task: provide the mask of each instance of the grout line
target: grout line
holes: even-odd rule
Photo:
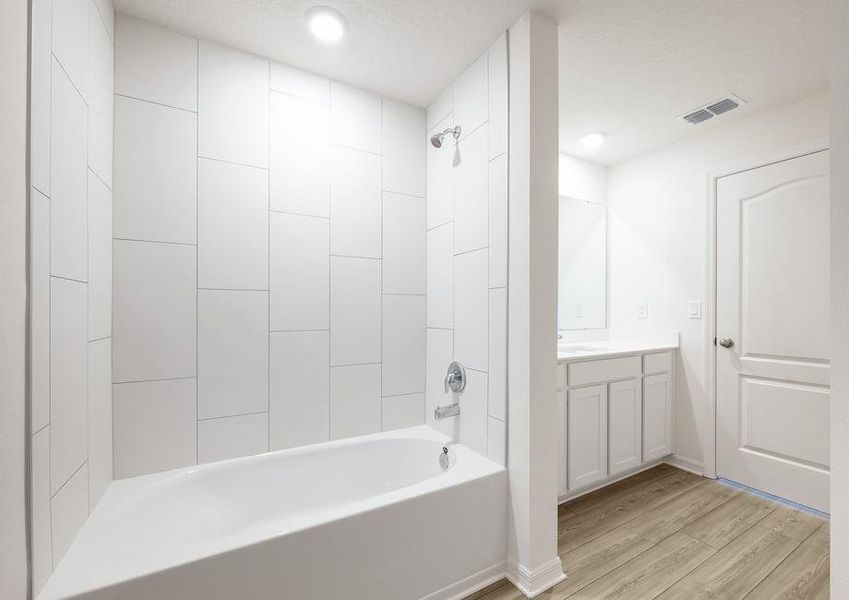
[[[129,238],[117,237],[112,237],[113,241],[119,241],[130,242],[143,243],[164,244],[180,246],[191,247],[197,247],[197,243],[190,243],[176,242],[156,240],[150,240]]]
[[[375,257],[357,256],[351,255],[335,254],[331,253],[329,256],[331,257],[340,258],[360,259],[367,260],[374,260],[378,261],[383,260],[379,257]]]
[[[85,106],[87,112],[88,104],[85,98],[65,68],[58,56],[51,51],[51,55],[65,75],[71,85],[77,93]],[[51,135],[52,133],[52,122],[51,124]],[[51,138],[51,145],[52,143],[52,136]],[[51,87],[51,93],[52,91],[52,85]],[[51,188],[52,186],[52,180],[51,182]]]
[[[167,381],[179,381],[186,380],[197,379],[196,375],[191,376],[177,377],[170,378],[152,379],[133,380],[127,381],[113,381],[111,385],[135,384],[136,383],[147,383]]]
[[[429,233],[434,230],[447,225],[455,223],[454,222],[453,217],[452,219],[436,225],[434,225],[426,229],[426,233]],[[453,201],[453,185],[452,187],[452,203]]]
[[[56,279],[77,283],[81,284],[88,285],[88,282],[83,280],[74,279],[74,278],[56,275],[51,274],[50,277]]]
[[[386,292],[382,292],[381,295],[384,296],[390,296],[411,297],[427,297],[427,293],[406,293]]]
[[[395,398],[420,395],[425,393],[423,389],[420,391],[408,392],[388,394],[384,394],[380,397],[385,398]]]
[[[244,292],[269,292],[269,289],[259,289],[237,288],[226,288],[204,287],[198,287],[197,290],[200,291],[221,291]]]
[[[307,214],[281,210],[277,209],[273,209],[269,207],[269,212],[272,213],[284,214],[293,216],[297,216],[310,218],[314,218],[328,220],[330,219],[329,215],[327,216],[315,215],[311,215]],[[270,176],[270,170],[269,172],[269,178]]]
[[[266,451],[270,451],[272,443],[271,428],[272,389],[271,380],[272,375],[271,356],[271,343],[272,339],[271,330],[271,183],[272,161],[271,157],[272,141],[274,129],[271,125],[273,120],[273,109],[271,83],[271,59],[268,63],[268,79],[269,83],[268,102],[268,108],[269,128],[267,161],[268,166],[266,186],[267,222],[266,226],[267,240],[266,254],[267,258],[267,281],[268,293],[266,298],[267,306],[267,320],[266,324],[268,331],[266,335],[267,354],[266,393],[267,424],[266,433],[267,437],[266,444]]]
[[[488,245],[485,245],[480,247],[456,253],[453,255],[455,258],[460,256],[464,256],[471,253],[490,249]]]
[[[198,153],[197,158],[199,160],[207,160],[211,161],[235,166],[239,166],[249,168],[270,172],[270,167],[263,167],[255,165],[223,159],[207,156],[203,156]]]
[[[420,200],[427,200],[427,196],[420,196],[415,194],[411,194],[406,192],[402,192],[390,189],[382,188],[381,191],[383,193],[387,193],[402,196],[409,198]]]
[[[87,343],[93,343],[111,338],[112,337],[111,335],[107,335],[99,338],[87,340]]]
[[[80,471],[84,467],[88,464],[88,456],[73,472],[62,484],[56,491],[55,493],[50,494],[50,502],[52,506],[52,502],[56,497]],[[85,511],[88,513],[88,504]],[[51,438],[51,446],[53,442]]]
[[[115,92],[114,95],[119,98],[127,99],[145,103],[176,110],[191,114],[198,115],[198,111],[175,106],[160,102]]]
[[[328,109],[329,113],[330,105],[329,99],[327,103],[314,99],[301,96],[285,91],[273,88],[270,83],[270,74],[269,77],[269,94],[278,94],[290,98],[306,102],[323,107]],[[327,97],[329,98],[329,92]]]
[[[367,362],[365,363],[357,363],[335,364],[330,364],[329,366],[330,368],[343,367],[370,366],[379,365],[383,364],[380,362]]]
[[[329,329],[269,329],[269,333],[296,333],[319,332],[329,332]]]
[[[262,415],[270,413],[267,409],[262,411],[256,411],[241,413],[199,418],[197,419],[198,423],[208,421],[212,421],[233,418],[249,416]]]
[[[200,121],[198,112],[194,121],[196,150],[195,171],[195,244],[196,248],[195,257],[195,288],[195,347],[194,351],[195,357],[195,398],[196,402],[195,423],[195,452],[194,463],[199,464],[199,423],[198,418],[199,414],[200,378],[199,349],[199,294],[197,288],[199,281],[199,260],[200,256],[199,233],[200,173],[200,158],[199,145]],[[199,110],[199,99],[200,71],[199,60],[200,54],[199,39],[194,39],[197,59],[195,63],[196,95],[196,106]]]
[[[107,188],[110,192],[114,193],[114,191],[111,186],[104,181],[101,177],[91,166],[87,165],[87,170]]]
[[[331,150],[333,146],[353,151],[360,152],[376,156],[382,157],[382,153],[376,152],[342,144],[331,142]]]

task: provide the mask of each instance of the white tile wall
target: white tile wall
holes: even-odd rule
[[[424,413],[425,409],[425,393],[420,393],[383,397],[382,402],[382,430],[386,431],[391,430],[422,425],[425,421]]]
[[[494,159],[489,164],[489,190],[488,201],[489,225],[488,229],[490,254],[489,263],[489,281],[490,287],[507,287],[507,243],[508,220],[507,185],[507,157],[506,153]]]
[[[488,424],[487,415],[487,374],[466,368],[467,380],[466,387],[460,399],[461,411],[459,418],[459,435],[463,444],[483,455],[487,455],[487,428]]]
[[[117,384],[113,386],[114,461],[115,478],[120,478],[171,469],[195,464],[197,444],[196,383],[194,378]]]
[[[197,40],[136,18],[121,14],[116,20],[115,49],[115,93],[191,111],[197,111]]]
[[[50,419],[50,282],[50,199],[34,189],[31,198],[31,208],[30,225],[31,230],[30,249],[31,271],[30,295],[31,307],[31,339],[30,344],[31,366],[31,429],[35,432],[47,425]]]
[[[88,458],[89,510],[93,510],[105,492],[113,477],[112,411],[111,340],[109,337],[88,343]]]
[[[437,127],[437,124],[441,122],[453,112],[454,100],[454,86],[452,85],[447,87],[431,105],[426,111],[427,127],[429,131]]]
[[[331,114],[331,143],[375,153],[381,153],[381,98],[374,94],[348,85],[333,81],[330,90]]]
[[[330,365],[343,365],[381,362],[381,312],[380,261],[371,259],[331,256],[330,337],[331,344]]]
[[[506,422],[506,402],[507,392],[506,388],[507,350],[507,292],[506,288],[489,289],[489,349],[488,372],[489,376],[488,409],[488,415]]]
[[[115,191],[114,232],[116,238],[194,244],[196,239],[197,167],[197,116],[193,113],[134,99],[117,96],[115,100]]]
[[[382,392],[384,396],[407,394],[425,391],[426,308],[426,297],[413,295],[383,295],[383,323],[382,327],[383,367]]]
[[[92,1],[89,10],[90,27],[89,32],[88,96],[88,165],[107,186],[112,186],[113,120],[114,97],[113,92],[113,76],[114,72],[112,42],[106,29],[96,6]]]
[[[32,5],[30,160],[31,191],[30,250],[31,263],[30,330],[32,457],[32,535],[33,595],[39,593],[112,479],[111,350],[113,115],[113,11],[110,0],[35,0]]]
[[[89,171],[88,184],[88,311],[88,340],[95,340],[111,336],[112,322],[112,218],[113,203],[112,192],[95,174]]]
[[[488,66],[487,53],[483,53],[458,79],[454,85],[454,116],[456,123],[462,126],[462,139],[469,135],[486,122],[488,118]],[[484,141],[486,141],[486,136],[484,132]]]
[[[198,159],[198,204],[197,209],[198,231],[198,285],[202,288],[268,290],[269,224],[268,201],[268,172],[261,169],[206,159]]]
[[[508,60],[507,37],[505,32],[491,45],[487,52],[488,62],[488,120],[489,142],[489,158],[492,159],[506,152],[508,144]]]
[[[198,156],[268,168],[269,110],[269,60],[243,52],[208,42],[199,42],[198,49]]]
[[[54,566],[58,566],[89,514],[88,493],[88,481],[87,464],[83,464],[73,475],[67,483],[56,493],[51,502],[52,556]]]
[[[203,419],[268,411],[268,293],[262,291],[198,290],[198,418]]]
[[[330,193],[330,254],[346,256],[381,258],[381,159],[379,155],[334,145],[331,149]]]
[[[192,246],[160,243],[116,240],[114,244],[114,270],[113,375],[115,383],[196,376],[196,248]]]
[[[396,101],[384,100],[383,105],[382,142],[383,164],[383,189],[415,196],[422,197],[426,196],[426,151],[428,144],[426,133],[426,116],[420,109]]]
[[[89,0],[62,0],[53,2],[52,23],[52,49],[62,68],[82,97],[86,98],[86,88],[88,65],[89,9]]]
[[[330,439],[337,439],[373,433],[380,431],[382,406],[381,397],[381,364],[331,367],[330,372]]]
[[[271,163],[270,167],[271,195],[271,210],[323,217],[329,217],[330,189],[330,148],[329,144],[330,112],[327,105],[281,93],[271,92]]]
[[[505,422],[489,416],[487,420],[488,425],[487,430],[487,449],[486,453],[488,458],[501,465],[506,467],[506,426]]]
[[[422,198],[388,192],[383,192],[382,241],[382,278],[383,294],[425,294],[427,286],[426,267],[427,260],[426,215],[426,200]]]
[[[280,213],[270,213],[270,274],[271,330],[317,330],[328,329],[329,323],[329,224],[327,219]]]
[[[198,462],[209,462],[268,452],[268,413],[258,413],[198,421]]]
[[[459,141],[459,159],[454,169],[455,178],[454,203],[455,253],[462,253],[488,246],[488,170],[486,129],[482,128]]]
[[[330,104],[330,80],[315,74],[278,63],[272,61],[270,76],[270,88],[275,91],[322,104]]]
[[[454,227],[453,223],[448,223],[430,230],[427,234],[427,327],[448,328],[453,328],[454,324]]]
[[[455,256],[455,279],[454,283],[455,301],[455,357],[467,367],[486,372],[488,367],[488,330],[489,326],[488,311],[488,249],[483,249]]]
[[[86,194],[87,178],[86,162],[87,128],[86,105],[59,64],[54,58],[52,76],[51,112],[51,274],[81,281],[87,280],[87,198]]]
[[[50,414],[51,422],[51,490],[54,495],[86,460],[87,446],[87,315],[86,296],[86,284],[54,277],[51,281],[51,338],[50,342],[51,388]]]
[[[452,330],[438,329],[427,329],[426,365],[426,404],[425,415],[427,424],[449,435],[456,435],[458,423],[457,419],[448,419],[437,422],[434,418],[434,410],[437,406],[450,404],[453,400],[450,392],[444,392],[444,378],[449,364],[454,360],[453,345],[454,334]]]
[[[271,334],[270,422],[270,448],[274,450],[329,440],[329,331],[306,331],[302,332],[275,332]]]
[[[454,217],[454,163],[459,160],[458,148],[453,136],[448,136],[443,142],[442,148],[436,149],[428,142],[427,149],[427,227],[430,229],[451,221]],[[429,130],[428,137],[434,133],[454,126],[453,115],[449,114],[446,118],[437,123],[433,129]]]

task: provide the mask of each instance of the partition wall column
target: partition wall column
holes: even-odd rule
[[[508,534],[508,579],[529,597],[534,597],[565,578],[557,552],[557,526],[556,381],[557,220],[558,149],[557,140],[557,24],[538,13],[531,12],[523,16],[509,31],[509,148],[508,408],[508,462],[510,489],[510,520]]]

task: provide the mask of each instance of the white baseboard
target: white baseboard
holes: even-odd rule
[[[460,600],[506,577],[506,562],[500,562],[478,572],[428,595],[422,598],[422,600]]]
[[[566,579],[566,575],[563,571],[561,559],[555,555],[550,562],[532,572],[523,565],[508,561],[507,568],[507,579],[528,598],[533,598],[542,593]]]
[[[700,476],[704,476],[704,466],[703,462],[693,460],[679,455],[674,454],[663,459],[663,462],[675,467],[688,471]]]

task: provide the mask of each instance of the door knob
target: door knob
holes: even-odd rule
[[[720,338],[718,342],[720,346],[724,347],[725,348],[731,348],[734,344],[734,343],[733,339],[729,338]]]

